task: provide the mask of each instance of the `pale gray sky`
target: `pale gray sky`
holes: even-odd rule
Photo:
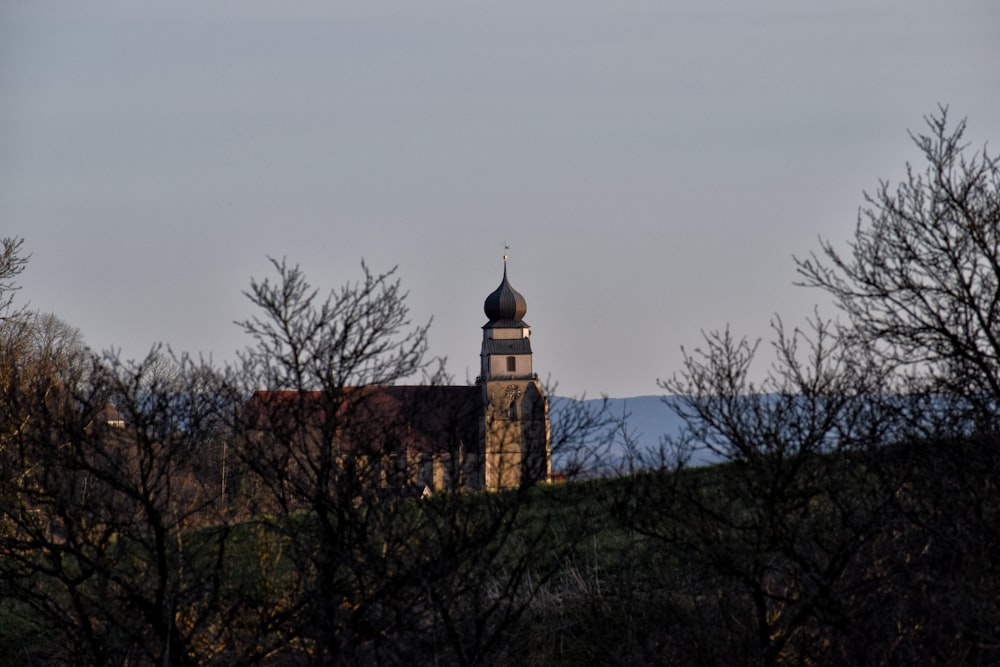
[[[968,117],[970,141],[1000,141],[1000,2],[921,0],[810,2],[799,0],[512,1],[340,2],[183,1],[177,2],[11,0],[0,5],[0,235],[24,236],[32,257],[22,297],[80,328],[90,346],[141,357],[156,340],[224,362],[247,343],[232,322],[251,314],[242,293],[252,276],[268,276],[267,254],[300,263],[315,286],[327,289],[359,276],[362,257],[376,270],[398,265],[415,319],[434,317],[430,344],[461,383],[477,374],[484,299],[500,282],[504,241],[510,244],[510,281],[527,299],[537,370],[559,382],[561,394],[656,394],[655,380],[680,368],[680,345],[697,346],[701,330],[731,325],[735,332],[764,337],[774,312],[794,323],[823,296],[794,286],[792,255],[815,249],[817,235],[841,241],[851,234],[863,190],[903,176],[905,160],[917,158],[906,135],[943,102],[955,118]]]

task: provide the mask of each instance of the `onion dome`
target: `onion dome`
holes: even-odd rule
[[[503,279],[499,287],[487,297],[484,303],[484,312],[491,322],[500,320],[521,321],[527,310],[525,298],[511,286],[507,277],[507,270],[505,261]]]

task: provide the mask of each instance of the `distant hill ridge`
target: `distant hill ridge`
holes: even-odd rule
[[[618,418],[625,417],[629,435],[636,450],[643,454],[648,455],[657,451],[661,445],[663,436],[678,433],[683,425],[683,421],[671,406],[677,399],[673,396],[651,395],[606,399],[610,416]],[[555,396],[550,401],[553,428],[557,427],[558,422],[569,403],[578,399]],[[608,454],[612,465],[623,460],[626,454],[624,443],[617,439],[609,449]],[[702,465],[714,462],[714,458],[707,453],[695,457],[690,463]],[[582,400],[584,404],[598,409],[605,399],[599,397]],[[558,453],[555,453],[553,466],[558,467]]]

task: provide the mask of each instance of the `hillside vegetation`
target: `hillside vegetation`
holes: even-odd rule
[[[998,463],[995,443],[973,441],[910,444],[859,457],[824,456],[787,466],[777,461],[719,465],[673,473],[659,472],[537,488],[526,494],[493,494],[401,500],[383,506],[359,508],[349,530],[356,538],[361,521],[372,529],[352,544],[356,555],[335,568],[345,617],[339,632],[352,632],[351,662],[387,665],[411,660],[519,665],[635,664],[772,665],[993,664],[1000,658],[1000,569],[996,563],[998,504],[994,475]],[[192,664],[310,664],[318,649],[307,637],[299,597],[317,581],[315,572],[303,577],[299,553],[318,548],[316,517],[304,512],[278,531],[265,520],[186,530],[178,555],[186,564],[180,575],[202,585],[175,613],[204,625],[182,661]],[[72,606],[90,595],[112,595],[115,588],[76,591],[41,568],[31,580],[33,601],[8,592],[0,613],[1,664],[61,664],[67,659],[65,634],[77,629],[54,627],[38,604]],[[142,576],[125,565],[142,566],[143,552],[123,544],[118,576]],[[467,637],[450,639],[433,626],[443,596],[448,596],[450,613],[436,622]],[[789,482],[779,491],[758,476],[765,469]],[[0,569],[8,574],[25,556],[5,554]],[[128,600],[107,598],[103,604],[128,614]],[[510,532],[493,530],[499,505]],[[144,664],[140,647],[132,646],[130,662]],[[101,641],[130,643],[126,635],[113,633]],[[388,617],[377,633],[368,615]],[[40,563],[52,556],[38,552],[31,557]],[[406,526],[405,538],[393,533],[396,526]],[[775,493],[754,492],[760,483]],[[116,646],[103,645],[110,659]],[[502,605],[519,613],[498,613]]]

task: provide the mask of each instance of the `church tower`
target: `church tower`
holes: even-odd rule
[[[551,474],[548,401],[533,369],[529,326],[522,320],[527,310],[525,298],[510,285],[507,275],[507,258],[505,254],[503,278],[499,287],[486,298],[483,309],[489,321],[484,325],[481,355],[481,372],[477,382],[481,390],[484,409],[482,422],[485,485],[486,490],[500,490],[548,480]]]

